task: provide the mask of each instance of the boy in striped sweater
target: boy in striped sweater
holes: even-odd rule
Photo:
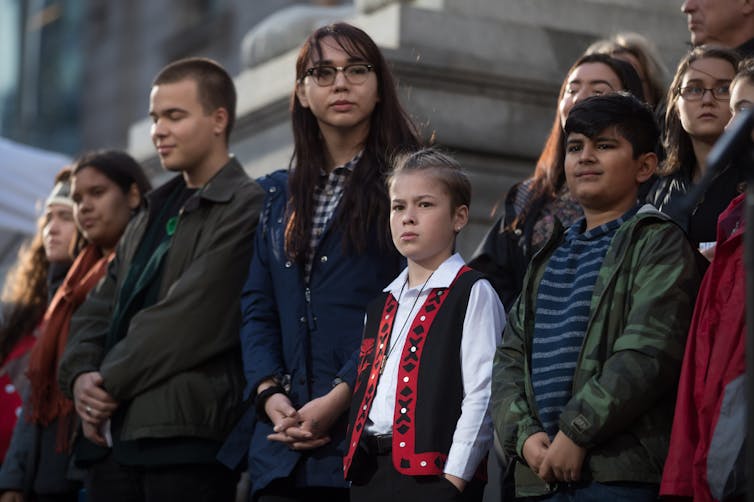
[[[497,351],[493,373],[493,419],[505,451],[515,461],[516,495],[543,497],[536,500],[655,500],[665,457],[683,348],[700,276],[694,251],[679,228],[651,206],[640,207],[637,201],[638,187],[652,176],[658,163],[654,150],[659,132],[650,109],[630,95],[617,93],[589,98],[573,107],[565,126],[566,137],[565,170],[568,189],[584,210],[584,217],[563,233],[561,228],[530,264],[521,296],[514,304],[501,346]]]

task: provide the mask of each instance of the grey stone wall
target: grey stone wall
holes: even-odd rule
[[[84,3],[86,26],[82,34],[84,54],[84,83],[81,115],[82,143],[84,149],[110,147],[127,147],[129,126],[146,117],[151,80],[164,65],[175,59],[190,56],[207,56],[219,61],[235,75],[241,70],[241,48],[243,38],[251,27],[275,12],[293,5],[310,2],[306,0],[133,0],[126,1],[90,0]]]
[[[437,143],[455,153],[469,171],[474,188],[471,223],[459,238],[459,250],[468,258],[493,219],[492,212],[509,186],[530,174],[554,118],[558,88],[569,66],[593,40],[621,31],[635,31],[648,37],[658,45],[668,69],[673,67],[684,52],[688,38],[684,19],[675,3],[644,0],[417,0],[413,1],[357,0],[352,11],[339,6],[339,14],[353,14],[346,18],[365,29],[377,41],[392,64],[406,108],[422,126],[426,136],[434,135]],[[289,22],[292,30],[275,29],[287,37],[258,41],[275,47],[274,54],[257,53],[252,66],[241,70],[236,79],[239,95],[238,126],[232,138],[232,150],[254,177],[287,166],[292,151],[288,109],[289,94],[293,86],[295,56],[299,44],[310,30],[300,31],[311,13],[300,9],[300,17],[276,14]],[[129,142],[130,150],[159,170],[149,140],[147,122],[138,122],[131,127]],[[280,50],[288,43],[290,50]],[[247,37],[259,35],[253,31]]]

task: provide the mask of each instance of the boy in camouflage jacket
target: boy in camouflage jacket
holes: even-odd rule
[[[565,170],[569,189],[584,210],[585,218],[574,224],[565,236],[561,227],[530,263],[520,298],[514,303],[493,367],[492,398],[494,424],[505,454],[514,465],[517,497],[536,496],[546,500],[655,500],[667,451],[675,396],[687,331],[702,272],[696,253],[676,224],[650,206],[637,207],[638,186],[652,175],[658,162],[653,150],[659,134],[650,110],[629,95],[613,94],[588,98],[572,109],[565,127],[567,137]],[[572,282],[550,280],[575,264],[558,265],[574,240],[589,232],[603,232],[603,252],[590,265],[594,279],[588,280],[582,320],[574,318],[580,268],[570,269]],[[546,403],[552,381],[565,379],[564,395],[549,426],[540,416],[554,413],[551,406],[542,414],[538,403]],[[563,335],[560,325],[579,328],[569,342],[557,342]],[[560,377],[543,380],[540,375],[566,366]],[[570,259],[580,267],[584,258],[571,251]],[[555,350],[542,351],[549,336]],[[572,296],[544,295],[564,290]],[[588,252],[601,244],[586,242]]]

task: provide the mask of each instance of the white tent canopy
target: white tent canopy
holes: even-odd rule
[[[70,159],[63,155],[20,144],[0,137],[0,170],[2,177],[0,184],[0,278],[4,276],[4,272],[14,259],[19,245],[36,231],[36,220],[41,214],[43,202],[51,190],[56,173],[64,166],[70,163]]]

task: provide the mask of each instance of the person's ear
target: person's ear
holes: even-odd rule
[[[754,11],[754,0],[740,0],[741,4],[741,13],[745,15],[751,15]]]
[[[300,104],[304,108],[309,108],[309,104],[304,87],[302,81],[297,81],[295,89],[296,95]]]
[[[132,183],[130,187],[126,196],[127,198],[127,203],[130,209],[133,211],[137,210],[141,205],[142,201],[142,197],[139,191],[139,189],[136,183]]]
[[[468,222],[469,216],[469,209],[467,205],[461,205],[455,208],[453,216],[453,229],[456,234],[460,232],[464,228]]]
[[[213,124],[213,131],[215,135],[225,135],[225,131],[227,130],[229,119],[229,115],[227,109],[223,107],[221,107],[214,110],[212,114]]]
[[[658,164],[658,159],[656,154],[652,152],[648,152],[640,155],[638,161],[639,165],[636,174],[636,180],[638,183],[642,183],[650,179],[656,172]]]

